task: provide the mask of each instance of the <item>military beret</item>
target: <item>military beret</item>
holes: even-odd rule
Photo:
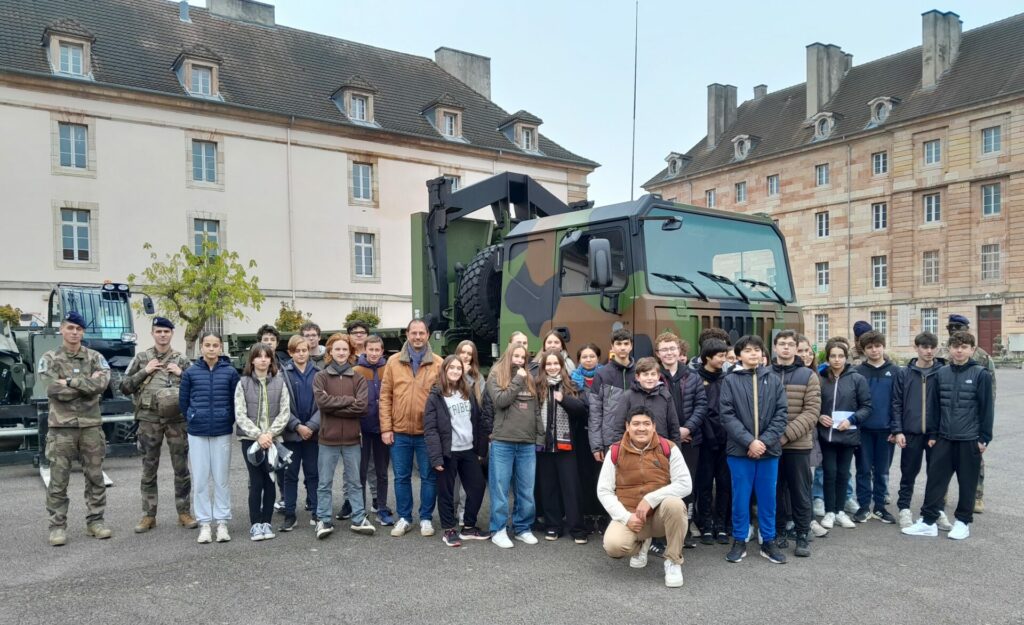
[[[872,326],[868,321],[856,321],[853,327],[853,332],[856,339],[865,333],[874,330]]]
[[[86,326],[86,322],[83,316],[79,312],[75,311],[69,311],[64,317],[64,321],[78,326],[84,329]]]
[[[168,319],[164,317],[157,316],[153,318],[152,323],[153,328],[159,327],[174,330],[175,328],[174,324]]]
[[[965,316],[958,314],[950,314],[948,320],[948,324],[960,324],[965,326],[969,326],[970,324],[969,320]]]

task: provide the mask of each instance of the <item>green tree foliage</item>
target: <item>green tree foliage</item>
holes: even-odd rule
[[[275,323],[276,328],[282,333],[290,333],[297,332],[301,326],[310,316],[310,314],[305,314],[300,310],[296,308],[292,308],[287,301],[281,301],[279,313]]]
[[[161,314],[182,323],[185,327],[186,354],[190,358],[194,356],[195,344],[207,322],[213,318],[230,316],[240,320],[246,319],[243,309],[250,306],[258,311],[265,298],[259,289],[257,275],[249,276],[246,271],[257,268],[254,259],[245,264],[239,262],[239,255],[206,241],[202,254],[197,254],[188,246],[182,246],[176,254],[166,254],[162,261],[149,243],[144,244],[144,249],[150,252],[152,264],[139,275],[130,274],[128,280],[133,290],[143,291],[153,298]]]
[[[357,321],[361,321],[367,324],[371,328],[377,328],[380,323],[380,317],[370,312],[360,311],[355,310],[346,315],[345,322],[346,326],[351,323]]]
[[[0,323],[6,323],[12,327],[20,325],[20,318],[23,311],[19,308],[15,308],[8,304],[6,305],[0,306]]]

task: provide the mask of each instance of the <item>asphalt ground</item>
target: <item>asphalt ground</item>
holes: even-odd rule
[[[838,529],[812,543],[813,555],[776,566],[759,557],[755,547],[740,565],[723,561],[728,547],[717,545],[685,550],[684,588],[668,589],[663,586],[663,561],[653,557],[645,570],[630,569],[626,560],[611,560],[603,552],[599,535],[581,547],[567,538],[503,551],[489,542],[470,542],[458,550],[443,546],[439,534],[425,539],[416,532],[392,539],[385,527],[372,537],[353,535],[342,521],[332,537],[317,542],[303,512],[298,530],[255,544],[248,540],[245,467],[233,446],[231,543],[197,545],[197,531],[176,527],[168,457],[161,464],[161,507],[156,530],[138,536],[131,531],[140,516],[140,458],[110,458],[104,467],[116,484],[108,490],[107,521],[116,534],[103,542],[85,536],[82,474],[71,476],[68,546],[49,547],[43,485],[36,471],[28,466],[0,467],[0,497],[4,510],[0,527],[0,624],[125,624],[400,623],[591,623],[622,622],[874,624],[1024,623],[1024,552],[1020,541],[1024,502],[1020,487],[1024,456],[1018,451],[1024,438],[1019,406],[1024,402],[1024,370],[1000,370],[995,439],[986,456],[986,512],[976,517],[969,540],[905,537],[896,526],[870,521],[851,530]],[[919,478],[913,505],[916,517],[923,493],[924,475]],[[893,494],[898,486],[898,458],[891,473]],[[956,502],[956,481],[950,487],[949,502]]]

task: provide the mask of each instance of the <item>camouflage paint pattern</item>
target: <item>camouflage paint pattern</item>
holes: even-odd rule
[[[45,454],[50,464],[51,477],[46,494],[46,507],[49,517],[49,528],[66,528],[69,501],[67,491],[73,458],[78,455],[85,479],[85,499],[87,511],[87,525],[103,519],[106,500],[106,490],[103,477],[102,464],[106,451],[106,441],[101,426],[85,427],[51,427],[46,435]]]
[[[142,509],[145,516],[156,516],[158,501],[158,491],[157,476],[164,439],[166,439],[174,474],[175,506],[179,514],[189,513],[190,509],[191,480],[188,463],[187,423],[179,419],[166,419],[161,422],[145,421],[140,420],[137,434],[139,447],[143,454],[141,485]]]

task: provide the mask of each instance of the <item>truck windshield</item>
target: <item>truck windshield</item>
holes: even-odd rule
[[[686,212],[658,208],[651,211],[651,216],[673,216],[682,220],[682,227],[676,230],[662,230],[664,221],[648,220],[644,222],[644,238],[648,287],[652,294],[676,296],[688,295],[696,297],[698,291],[713,299],[742,299],[737,289],[749,300],[793,300],[790,278],[781,237],[770,225]]]
[[[128,295],[124,292],[82,288],[62,287],[62,307],[65,312],[78,311],[86,320],[85,338],[112,339],[119,340],[123,333],[132,333],[132,316],[128,299]]]

